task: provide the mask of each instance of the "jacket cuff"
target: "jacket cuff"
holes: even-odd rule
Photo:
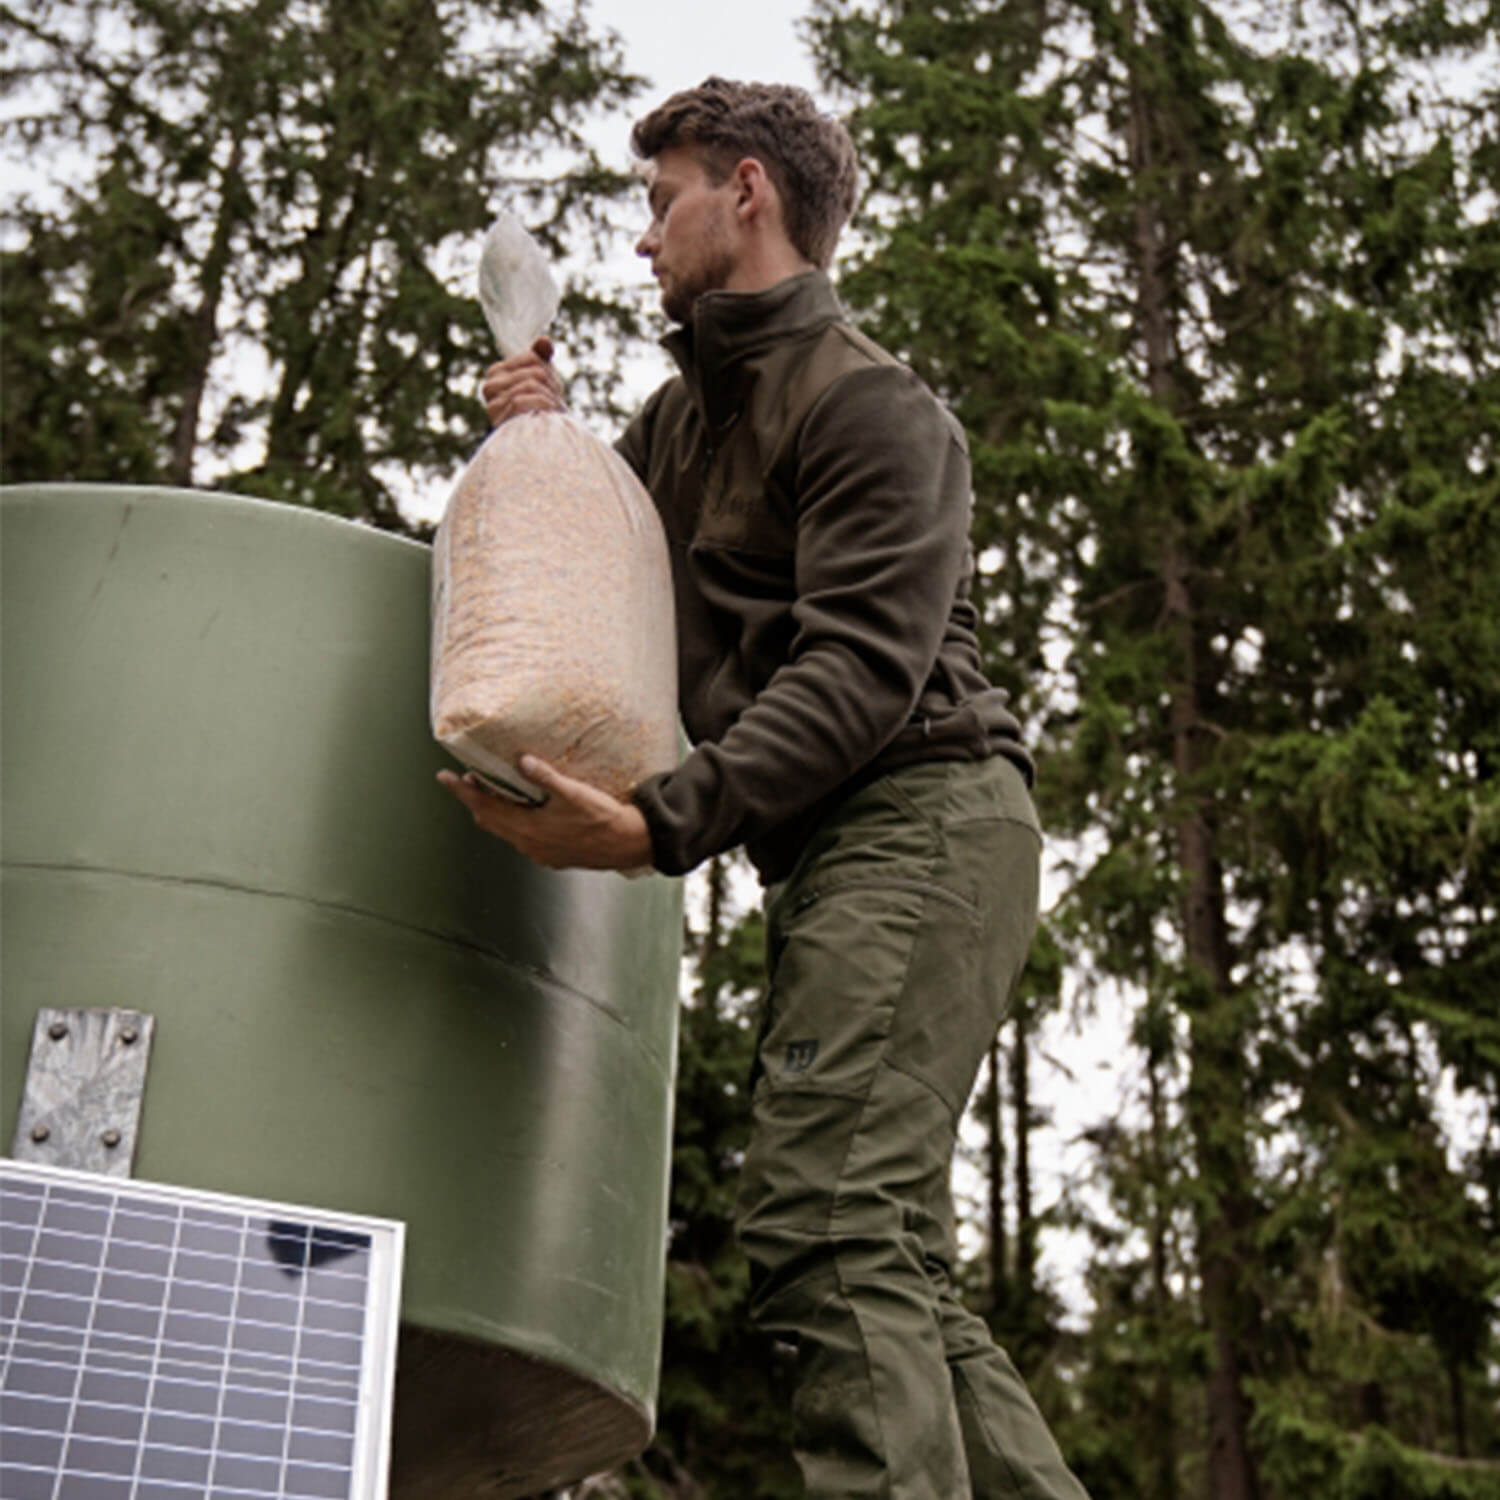
[[[662,772],[647,778],[638,784],[631,793],[631,801],[642,813],[646,822],[652,849],[652,865],[658,871],[666,875],[679,876],[685,874],[697,861],[689,859],[683,846],[682,830],[667,808],[662,797],[662,784],[674,773]]]

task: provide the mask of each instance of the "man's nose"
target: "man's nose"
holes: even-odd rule
[[[654,231],[656,226],[652,225],[645,230],[639,238],[635,246],[635,252],[638,256],[649,257],[659,248],[659,238]]]

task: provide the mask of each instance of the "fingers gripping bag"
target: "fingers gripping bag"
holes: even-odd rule
[[[678,752],[675,628],[670,570],[664,533],[649,495],[616,452],[567,414],[527,413],[512,417],[493,431],[457,481],[434,542],[430,718],[435,736],[455,757],[500,788],[530,803],[545,797],[517,768],[521,755],[534,753],[566,773],[623,799],[643,777],[675,766]],[[557,291],[540,251],[521,226],[506,215],[489,232],[481,259],[480,296],[503,355],[524,351],[543,332],[557,309]]]

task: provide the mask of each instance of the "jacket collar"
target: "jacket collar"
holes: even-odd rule
[[[722,429],[737,414],[744,392],[747,357],[768,346],[802,333],[813,332],[845,316],[829,279],[821,270],[809,270],[756,292],[715,291],[702,294],[694,305],[691,323],[673,330],[660,342],[680,367],[687,387],[711,431]]]

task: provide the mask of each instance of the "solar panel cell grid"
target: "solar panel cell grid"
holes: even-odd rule
[[[254,1500],[254,1496],[338,1500],[351,1494],[370,1288],[371,1238],[354,1232],[142,1196],[125,1185],[94,1188],[36,1180],[5,1170],[0,1179],[0,1500]]]

